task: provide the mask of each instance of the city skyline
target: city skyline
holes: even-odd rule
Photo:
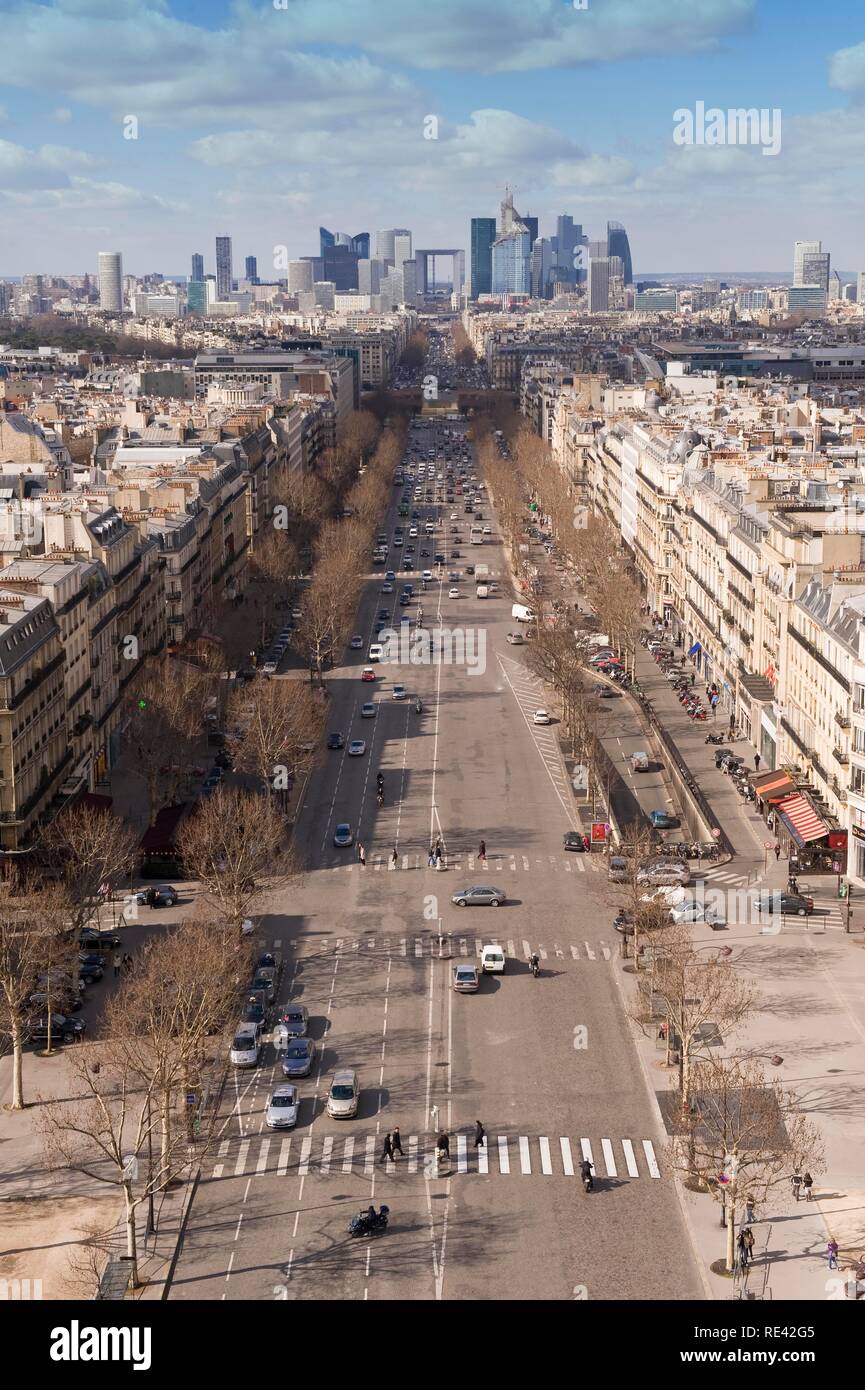
[[[498,4],[494,26],[485,10],[444,0],[428,39],[416,41],[424,10],[411,4],[390,15],[388,3],[343,6],[300,0],[289,8],[200,6],[193,0],[55,1],[38,7],[26,1],[4,15],[7,47],[17,55],[0,93],[1,275],[84,273],[104,245],[120,248],[128,273],[181,272],[196,245],[209,249],[223,228],[243,254],[256,256],[261,279],[276,278],[273,247],[286,247],[289,259],[318,253],[320,226],[377,228],[411,223],[419,244],[470,246],[470,219],[494,214],[507,182],[549,236],[564,211],[597,236],[610,220],[627,225],[637,273],[731,265],[757,273],[789,265],[792,239],[821,239],[836,266],[858,269],[863,193],[852,173],[865,126],[865,43],[856,43],[852,5],[790,17],[781,0],[695,0],[687,5],[644,0],[645,18],[635,29],[630,6],[615,0],[583,11],[549,0],[526,14],[517,3]],[[676,145],[673,113],[700,106],[780,111],[784,134],[774,159],[756,145]],[[238,49],[274,78],[252,93],[234,66]],[[202,62],[190,70],[187,53],[197,44]],[[159,58],[158,90],[146,54]],[[113,55],[108,79],[102,58]]]

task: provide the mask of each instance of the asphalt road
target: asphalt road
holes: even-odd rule
[[[425,614],[476,632],[486,643],[483,669],[471,675],[464,664],[381,667],[375,686],[359,681],[367,650],[350,652],[331,682],[329,728],[369,741],[365,757],[328,752],[312,776],[297,831],[309,868],[263,919],[263,946],[276,943],[285,961],[281,995],[307,1004],[318,1050],[311,1076],[299,1083],[303,1099],[297,1128],[288,1135],[266,1131],[263,1108],[280,1071],[272,1045],[256,1071],[231,1073],[216,1140],[206,1159],[171,1292],[173,1299],[689,1299],[703,1296],[671,1180],[665,1148],[628,1033],[615,980],[617,947],[603,859],[561,851],[562,832],[575,824],[554,728],[534,727],[530,714],[546,700],[505,635],[513,626],[509,585],[495,599],[477,600],[473,581],[461,579],[461,598],[449,600],[447,579],[422,597]],[[453,962],[475,959],[480,943],[496,939],[506,947],[506,973],[483,978],[478,995],[458,995],[449,987]],[[360,1114],[354,1120],[333,1121],[323,1112],[329,1080],[336,1065],[357,1067],[362,1087]],[[349,1239],[348,1219],[371,1201],[391,1207],[390,1230],[376,1241]],[[460,908],[450,903],[453,891],[473,882],[495,883],[508,895],[502,907]],[[502,575],[502,547],[467,545],[468,522],[457,499],[451,509],[459,514],[462,554],[445,571],[481,558]],[[356,630],[370,637],[377,608],[395,608],[397,593],[382,597],[379,573],[366,583]],[[433,1108],[450,1135],[451,1164],[440,1177],[431,1171]],[[331,843],[335,824],[348,820],[367,849],[366,867]],[[380,1165],[382,1135],[398,1124],[405,1156]],[[596,1191],[584,1194],[577,1169],[587,1145],[596,1166]],[[390,697],[395,679],[422,697],[423,713]],[[436,835],[444,841],[445,869],[427,868],[427,850]],[[526,963],[528,949],[541,952],[542,977],[533,980]],[[360,719],[359,707],[374,689],[376,719]],[[385,806],[376,807],[375,773],[385,773]],[[474,1149],[475,1120],[487,1130],[487,1148]],[[486,840],[488,865],[476,861],[480,839]],[[439,932],[454,956],[440,960]],[[400,490],[395,489],[388,529],[391,534]]]

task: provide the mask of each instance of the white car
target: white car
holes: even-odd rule
[[[402,700],[406,698],[406,690],[405,685],[397,684],[393,686],[392,698],[395,700]]]
[[[484,525],[482,533],[485,535],[491,535],[491,527],[488,525]]]
[[[524,637],[521,633],[513,632],[509,632],[506,639],[509,644],[514,645],[521,645],[525,643]]]
[[[505,959],[504,950],[497,944],[483,946],[480,959],[481,969],[484,973],[505,973]]]
[[[409,533],[409,538],[414,539],[418,537],[418,528],[415,526],[411,526]]]
[[[449,590],[449,599],[458,599],[460,596],[460,590],[456,587],[451,587]]]
[[[380,644],[372,644],[369,649],[368,656],[369,662],[378,662],[382,660],[384,652],[383,646]]]
[[[262,667],[263,674],[270,675],[276,674],[278,670],[278,662],[272,660],[264,663]]]
[[[433,577],[431,570],[425,569],[422,573],[422,579],[427,582],[431,581]]]
[[[348,756],[356,757],[363,756],[366,751],[366,740],[358,739],[350,741],[347,752]]]
[[[357,650],[362,649],[364,642],[363,637],[357,634],[351,637],[349,647],[353,650]],[[391,590],[392,592],[392,585]]]
[[[537,709],[533,716],[533,723],[536,725],[550,725],[552,722],[551,717],[545,709]]]

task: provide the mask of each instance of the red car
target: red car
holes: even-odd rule
[[[372,666],[368,666],[362,669],[361,678],[363,682],[372,682],[376,680],[376,674]]]

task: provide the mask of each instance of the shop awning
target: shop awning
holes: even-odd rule
[[[756,793],[762,800],[774,801],[796,791],[795,783],[783,769],[777,769],[772,771],[754,775],[751,780]]]
[[[795,842],[801,847],[809,842],[823,838],[829,834],[829,826],[825,823],[803,795],[796,793],[780,800],[775,808]]]

